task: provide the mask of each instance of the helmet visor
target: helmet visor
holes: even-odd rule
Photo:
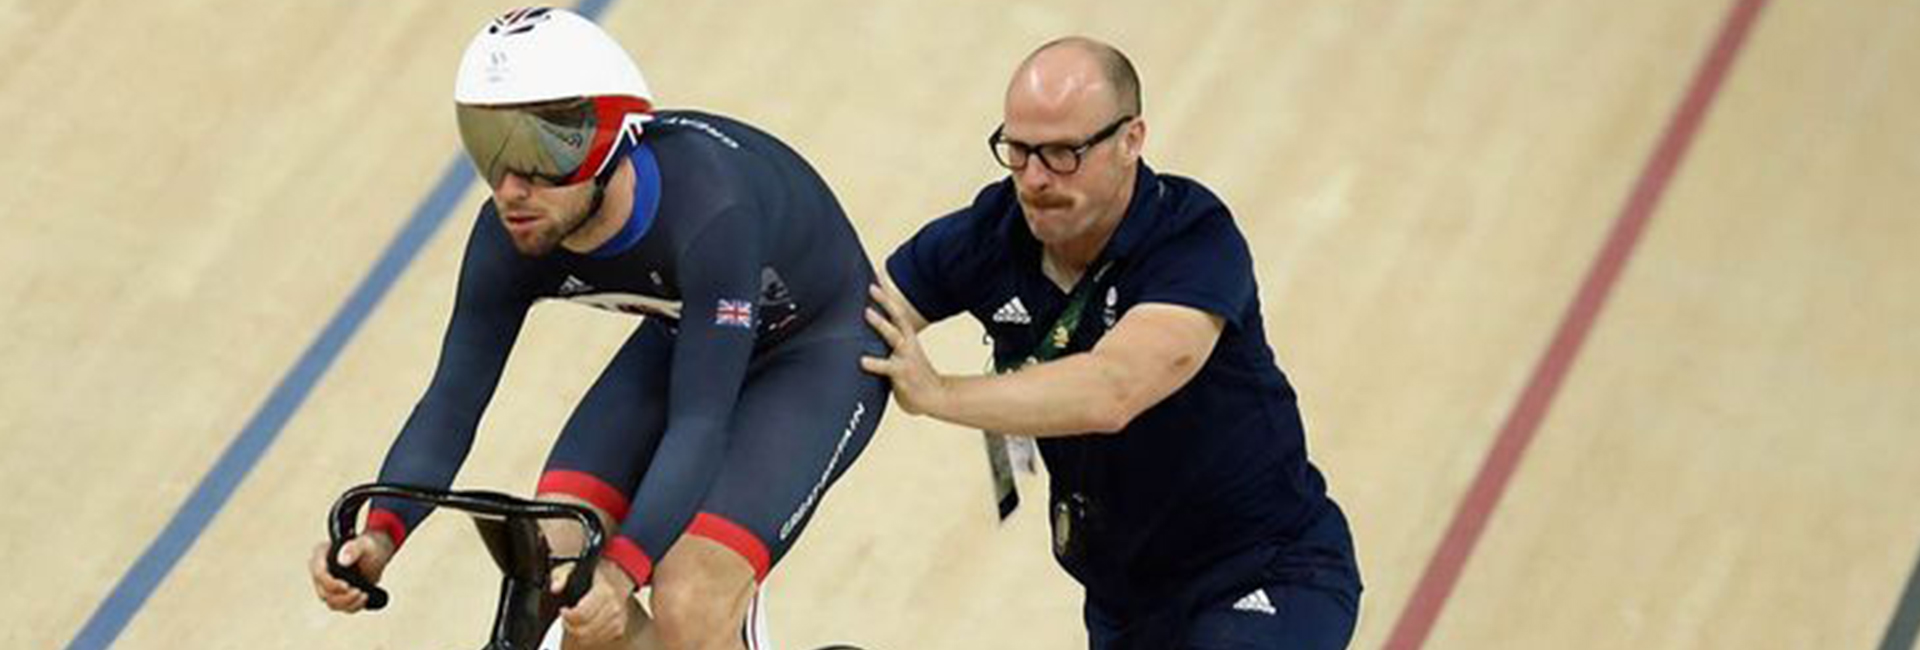
[[[477,172],[489,187],[498,187],[508,173],[556,185],[564,185],[583,180],[581,170],[593,146],[598,122],[593,102],[585,97],[555,102],[505,106],[456,105],[457,121],[463,145]]]

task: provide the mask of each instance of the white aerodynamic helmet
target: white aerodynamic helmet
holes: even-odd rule
[[[652,96],[642,74],[624,48],[594,23],[566,9],[539,7],[513,10],[494,19],[472,38],[461,60],[454,89],[456,113],[463,144],[481,178],[495,188],[508,172],[562,186],[605,177],[618,153],[636,142],[652,110]]]

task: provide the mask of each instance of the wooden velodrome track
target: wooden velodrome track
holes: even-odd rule
[[[804,151],[836,187],[875,258],[997,176],[983,143],[1016,60],[1048,37],[1083,32],[1121,44],[1144,74],[1151,162],[1207,182],[1227,199],[1254,245],[1271,339],[1302,394],[1314,454],[1354,522],[1368,588],[1354,648],[1586,648],[1909,648],[1920,509],[1920,2],[1774,0],[1750,23],[1727,25],[1759,3],[1543,0],[950,3],[670,3],[618,0],[600,18],[637,55],[664,105],[712,108],[761,124]],[[303,566],[333,496],[370,476],[431,371],[477,186],[435,187],[458,161],[450,107],[451,72],[469,34],[506,3],[24,0],[0,5],[0,300],[0,550],[11,584],[0,592],[0,648],[477,648],[496,578],[465,522],[443,515],[422,528],[387,576],[395,605],[376,615],[334,616],[312,599]],[[1030,507],[1005,528],[994,525],[975,435],[895,412],[773,580],[772,621],[782,648],[851,640],[876,649],[1083,648],[1076,588],[1050,563],[1043,522]],[[460,484],[525,492],[565,414],[633,322],[569,306],[541,306],[523,337]],[[929,337],[942,368],[979,368],[978,329],[955,322]],[[452,213],[446,224],[404,235],[410,214],[433,216],[436,195]],[[392,241],[423,244],[376,267]],[[391,291],[357,290],[367,277],[392,279]]]

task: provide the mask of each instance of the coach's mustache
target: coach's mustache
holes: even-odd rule
[[[1041,194],[1039,195],[1029,195],[1025,201],[1029,206],[1035,209],[1047,209],[1071,207],[1073,203],[1073,199],[1067,196],[1054,194]]]

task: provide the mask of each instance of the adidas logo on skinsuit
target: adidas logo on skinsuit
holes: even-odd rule
[[[1032,319],[1020,299],[1016,296],[1000,307],[993,315],[992,321],[996,323],[1030,324]]]
[[[1232,606],[1233,610],[1239,611],[1256,612],[1268,615],[1275,615],[1277,611],[1272,604],[1264,589],[1257,589],[1239,600]]]
[[[576,277],[569,274],[557,291],[562,295],[573,295],[592,291],[593,287]]]

